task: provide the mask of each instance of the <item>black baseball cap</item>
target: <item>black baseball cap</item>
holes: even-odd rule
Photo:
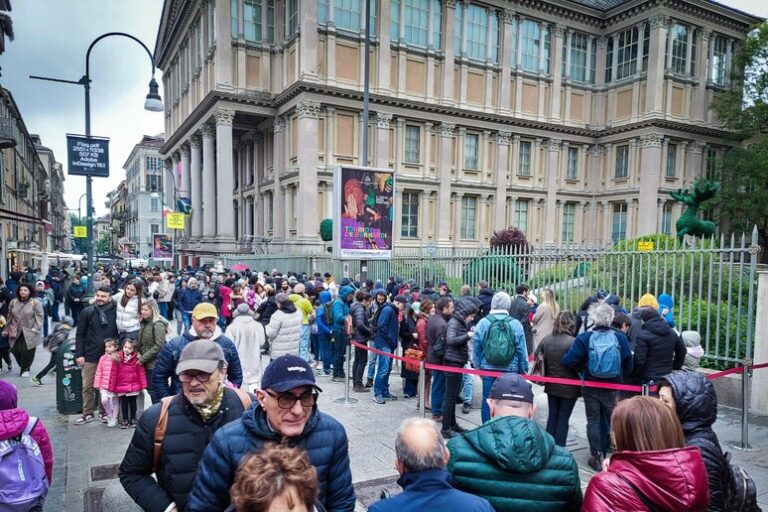
[[[276,392],[285,392],[303,386],[310,386],[319,391],[323,390],[316,385],[315,375],[309,364],[300,357],[293,355],[284,355],[275,359],[267,366],[262,377],[261,384],[262,390],[271,389]]]
[[[521,376],[515,373],[506,373],[495,380],[488,397],[497,400],[511,400],[528,402],[534,404],[534,397],[531,384]]]

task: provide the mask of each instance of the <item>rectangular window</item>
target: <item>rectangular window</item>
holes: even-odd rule
[[[418,223],[419,197],[417,193],[409,192],[404,192],[402,196],[401,236],[403,238],[418,238]]]
[[[274,4],[274,0],[268,0],[267,15],[267,30],[268,40],[270,44],[274,44],[275,40],[275,23]]]
[[[626,145],[622,146],[618,146],[616,149],[615,176],[616,179],[622,178],[626,178],[628,175],[628,166],[629,146]]]
[[[618,36],[618,46],[616,50],[618,52],[616,78],[620,79],[634,75],[637,69],[638,41],[637,43],[638,29],[633,27],[622,32]]]
[[[644,34],[642,54],[642,71],[644,72],[648,70],[649,45],[650,45],[650,33],[651,29],[650,27],[650,23],[646,22],[644,28]]]
[[[146,177],[147,191],[152,192],[162,192],[162,181],[160,175],[152,174],[148,174]]]
[[[674,178],[676,174],[677,144],[668,144],[668,149],[666,167],[666,177],[670,178]]]
[[[712,38],[711,43],[713,46],[711,56],[712,54],[712,60],[710,64],[709,77],[710,81],[718,85],[725,85],[726,81],[727,40],[724,36],[718,35]]]
[[[588,48],[588,39],[586,35],[575,33],[571,35],[570,75],[570,79],[574,81],[583,82],[587,82],[587,73],[586,64]]]
[[[297,32],[298,28],[298,13],[299,9],[298,2],[300,0],[286,0],[287,18],[288,21],[286,38],[290,38]]]
[[[673,23],[670,29],[671,51],[672,51],[670,69],[674,73],[685,74],[686,70],[686,64],[688,40],[688,27],[678,23]]]
[[[455,11],[454,22],[454,52],[457,57],[462,54],[462,43],[463,13],[463,3],[457,3]]]
[[[717,178],[718,159],[718,155],[716,149],[708,149],[707,153],[706,168],[706,180],[713,180]]]
[[[216,42],[216,7],[214,2],[208,3],[208,44],[209,48],[214,46]]]
[[[597,49],[597,42],[594,38],[591,42],[590,53],[591,54],[590,58],[589,81],[590,83],[594,84],[596,80],[596,71]]]
[[[519,155],[518,174],[528,176],[531,174],[531,147],[532,143],[528,141],[521,141],[519,148]]]
[[[336,0],[334,3],[334,22],[336,27],[352,31],[360,31],[361,27],[361,0]]]
[[[666,201],[663,207],[661,232],[664,234],[669,235],[671,234],[672,216],[672,203]]]
[[[532,20],[525,19],[521,26],[522,34],[521,65],[524,70],[535,73],[539,71],[539,66],[541,46],[541,28],[539,23]]]
[[[238,5],[238,0],[231,0],[231,37],[236,40],[239,36],[239,28]]]
[[[574,180],[578,179],[578,165],[579,153],[578,148],[573,148],[569,147],[568,150],[567,169],[566,178],[570,180]]]
[[[461,222],[460,231],[461,239],[466,240],[472,240],[476,239],[477,202],[477,197],[473,196],[464,196],[461,200]]]
[[[514,213],[513,226],[527,234],[528,222],[528,217],[530,200],[516,200],[514,207]]]
[[[466,45],[466,57],[470,59],[484,61],[490,58],[494,62],[498,62],[498,42],[499,28],[498,17],[491,14],[487,8],[479,5],[460,3],[456,9],[456,23],[457,29],[454,43],[457,50],[457,55],[461,55],[463,41]],[[491,53],[488,52],[488,34],[491,30]],[[465,26],[467,33],[462,33]]]
[[[464,168],[474,170],[478,169],[479,141],[479,135],[475,134],[465,134],[464,155]]]
[[[561,238],[561,242],[573,242],[574,238],[575,212],[577,206],[573,203],[565,203],[563,206],[562,231]]]
[[[605,74],[604,79],[605,83],[611,82],[613,74],[612,72],[613,54],[614,49],[613,40],[613,36],[608,38],[606,53]]]
[[[405,130],[405,153],[404,157],[405,163],[416,164],[420,163],[420,126],[406,125]]]
[[[427,48],[428,42],[429,4],[424,1],[418,2],[410,1],[405,0],[404,23],[404,31],[405,43],[423,48]]]
[[[150,228],[151,235],[159,234],[160,232],[160,228],[158,224],[152,224],[151,223]]]
[[[612,222],[612,241],[617,242],[615,241],[624,240],[626,237],[627,207],[626,203],[613,203]]]
[[[260,42],[262,38],[262,5],[261,0],[244,0],[244,36],[246,41],[251,42]]]
[[[160,202],[159,198],[151,197],[150,198],[150,211],[154,213],[156,213],[160,211]]]

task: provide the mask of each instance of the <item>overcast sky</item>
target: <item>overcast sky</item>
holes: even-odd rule
[[[28,130],[41,135],[42,143],[54,150],[57,160],[66,164],[66,133],[84,133],[84,111],[83,88],[79,86],[30,80],[28,75],[38,75],[77,80],[85,73],[85,54],[91,41],[105,32],[116,31],[127,32],[139,38],[153,51],[162,8],[163,0],[11,0],[15,40],[7,44],[5,53],[0,58],[2,73],[0,84],[11,91],[20,109]],[[146,112],[143,107],[150,77],[150,63],[145,51],[136,43],[126,38],[112,37],[98,43],[91,54],[91,79],[92,134],[110,138],[110,178],[94,178],[94,203],[98,215],[106,213],[105,202],[107,192],[115,188],[124,177],[122,167],[131,150],[144,134],[155,135],[164,131],[163,113]],[[720,3],[763,17],[768,17],[768,0],[720,0]],[[69,208],[77,208],[78,199],[85,191],[85,178],[66,176],[65,198]],[[158,72],[157,81],[162,83]]]

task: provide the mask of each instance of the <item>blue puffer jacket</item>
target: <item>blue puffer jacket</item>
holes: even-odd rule
[[[319,298],[321,305],[320,307],[316,309],[316,322],[318,330],[318,334],[327,336],[331,335],[331,329],[333,322],[332,313],[330,318],[326,318],[326,310],[331,311],[332,294],[328,291],[324,291],[319,293]]]
[[[397,346],[399,333],[398,308],[392,303],[385,303],[378,317],[374,341],[375,348],[379,349],[388,348],[394,351]]]
[[[279,443],[283,440],[280,434],[273,432],[267,421],[266,414],[259,404],[255,403],[243,415],[240,421],[233,422],[218,430],[205,452],[197,473],[188,502],[188,510],[204,512],[225,510],[229,504],[229,490],[240,462],[244,455],[258,451],[266,443]],[[287,440],[289,445],[299,447],[306,451],[310,463],[316,468],[319,484],[319,500],[329,512],[340,511],[353,511],[355,506],[355,493],[352,483],[348,450],[348,439],[344,428],[338,421],[314,408],[302,434]]]
[[[449,482],[450,474],[442,469],[432,469],[419,472],[403,474],[397,482],[405,491],[391,498],[375,502],[369,507],[368,512],[415,512],[452,510],[466,512],[492,512],[493,508],[486,499],[463,492],[452,487]]]
[[[192,327],[181,336],[175,338],[164,345],[163,349],[159,352],[153,369],[151,387],[153,392],[158,399],[168,396],[176,395],[183,390],[176,374],[176,367],[182,351],[187,344],[199,339]],[[231,339],[223,335],[218,325],[213,338],[222,348],[227,364],[227,379],[239,389],[243,380],[241,365],[236,347]],[[168,381],[170,378],[170,386]]]
[[[349,313],[350,305],[347,300],[350,295],[354,293],[354,289],[349,286],[344,286],[339,290],[338,298],[334,301],[332,306],[333,322],[333,331],[344,332],[346,319]]]
[[[180,289],[177,297],[179,310],[180,309],[185,312],[191,312],[199,303],[203,302],[202,292],[197,288],[193,289],[188,287]]]

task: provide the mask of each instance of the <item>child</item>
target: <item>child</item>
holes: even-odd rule
[[[93,388],[99,389],[102,405],[104,409],[107,427],[112,428],[116,426],[119,411],[118,406],[119,399],[114,390],[114,386],[110,385],[114,376],[117,374],[117,367],[119,358],[118,351],[118,341],[109,337],[105,341],[105,352],[101,357],[98,363],[94,377],[94,381]]]
[[[117,371],[112,374],[110,380],[110,387],[120,398],[122,418],[121,428],[136,427],[137,423],[137,397],[147,386],[145,368],[139,364],[139,355],[136,350],[137,342],[130,338],[126,338],[123,343],[123,349],[117,362]]]
[[[44,341],[44,347],[48,348],[51,354],[50,361],[36,376],[32,378],[32,382],[40,386],[44,385],[41,379],[56,367],[57,353],[59,349],[69,338],[72,327],[74,322],[72,318],[67,316],[62,321]]]

